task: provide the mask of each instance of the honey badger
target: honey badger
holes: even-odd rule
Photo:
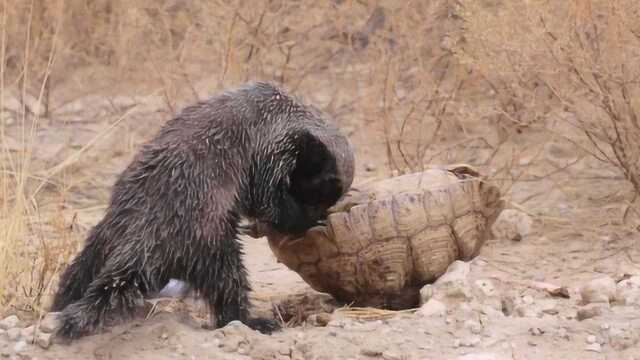
[[[239,225],[240,218],[247,218],[254,224],[263,224],[284,234],[300,234],[325,220],[327,209],[335,204],[351,186],[354,169],[354,155],[347,138],[314,107],[303,103],[272,84],[255,81],[185,108],[163,126],[153,139],[145,144],[115,182],[108,207],[102,220],[91,229],[81,251],[63,272],[50,310],[61,311],[56,335],[68,340],[89,334],[102,327],[107,316],[112,310],[124,315],[130,314],[142,298],[163,288],[171,278],[181,280],[206,301],[210,310],[210,328],[221,327],[233,320],[239,320],[258,331],[269,332],[277,328],[274,322],[249,316],[248,281],[239,234],[248,230]]]

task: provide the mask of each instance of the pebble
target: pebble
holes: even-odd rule
[[[594,343],[587,345],[584,349],[588,351],[600,353],[602,349],[601,350],[601,345],[598,343]]]
[[[520,241],[532,232],[533,219],[527,214],[518,210],[512,209],[504,209],[496,220],[492,228],[494,233],[498,237],[514,241]]]
[[[12,328],[8,330],[7,331],[7,336],[10,341],[16,341],[20,338],[22,330],[19,328]]]
[[[589,304],[578,309],[576,315],[578,320],[581,321],[593,318],[602,315],[603,311],[603,306],[599,304]]]
[[[42,348],[44,349],[48,349],[49,348],[51,344],[52,335],[53,334],[40,332],[37,336],[36,341],[37,345]]]
[[[537,327],[531,327],[533,328],[529,328],[529,333],[534,336],[540,336],[545,333],[544,332],[543,330]]]
[[[470,270],[470,263],[458,260],[456,260],[448,267],[446,272],[432,284],[428,284],[423,287],[420,292],[421,298],[421,304],[424,304],[434,297],[442,301],[448,298],[470,298],[470,288],[467,280]]]
[[[557,309],[557,301],[553,299],[545,299],[539,302],[542,312],[549,315],[556,315],[560,312]]]
[[[587,344],[591,344],[596,343],[597,339],[596,336],[592,335],[588,335],[590,336],[587,336],[586,340]]]
[[[485,297],[490,297],[495,296],[497,292],[496,288],[494,284],[491,280],[487,279],[479,279],[474,282],[474,284],[482,293]]]
[[[559,328],[556,333],[558,337],[565,340],[569,340],[571,339],[566,328]]]
[[[21,320],[15,315],[11,315],[0,321],[0,329],[4,330],[8,330],[14,328],[22,328],[23,324]]]
[[[475,320],[466,320],[464,323],[464,327],[470,331],[472,332],[470,333],[477,334],[475,335],[482,333],[483,328],[481,324],[477,321]]]
[[[39,330],[43,332],[50,333],[54,332],[57,326],[57,317],[59,316],[59,312],[50,312],[45,315],[42,319],[39,326]]]
[[[616,298],[616,284],[612,277],[604,276],[590,281],[582,287],[580,291],[583,303],[585,304],[596,303],[608,303]]]
[[[506,296],[501,299],[501,305],[503,314],[507,316],[512,316],[515,312],[515,310],[516,306],[514,297],[510,296]]]
[[[421,306],[417,313],[425,317],[429,317],[434,316],[441,317],[446,315],[446,305],[443,303],[435,299],[431,299]]]
[[[13,349],[14,353],[19,354],[25,351],[27,347],[27,342],[23,340],[19,341],[15,344]]]
[[[402,360],[402,359],[401,355],[395,352],[391,351],[384,351],[382,354],[382,358],[386,360]]]
[[[472,336],[461,340],[460,345],[460,346],[467,347],[475,347],[481,343],[481,338],[478,336]]]
[[[30,326],[25,328],[21,330],[21,334],[20,334],[22,338],[23,339],[29,342],[32,342],[34,338],[35,328],[34,324]]]
[[[615,297],[616,301],[624,305],[640,305],[640,276],[633,276],[629,278],[621,281],[617,284]]]

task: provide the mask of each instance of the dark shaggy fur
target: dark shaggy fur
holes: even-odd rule
[[[103,326],[106,315],[113,310],[128,315],[142,298],[163,288],[171,278],[182,280],[207,301],[211,311],[211,327],[221,327],[233,320],[239,320],[258,330],[268,332],[274,323],[249,317],[248,294],[250,287],[242,260],[242,247],[238,237],[240,216],[265,224],[283,233],[300,234],[325,219],[326,209],[334,204],[351,185],[354,165],[353,154],[347,139],[328,123],[317,109],[301,103],[268,83],[253,83],[186,108],[168,122],[151,141],[145,144],[116,182],[105,217],[90,231],[83,249],[63,273],[51,310],[62,311],[57,335],[69,339],[88,334]]]

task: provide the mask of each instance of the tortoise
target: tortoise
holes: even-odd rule
[[[356,306],[370,306],[396,310],[414,307],[419,303],[421,287],[436,280],[454,260],[468,261],[476,257],[489,235],[491,227],[504,206],[499,189],[485,181],[476,169],[468,165],[461,164],[442,167],[433,167],[426,170],[376,181],[351,189],[330,211],[325,225],[313,227],[301,237],[295,238],[274,232],[264,225],[251,236],[266,235],[270,247],[278,261],[297,273],[315,290],[332,295],[336,300]]]

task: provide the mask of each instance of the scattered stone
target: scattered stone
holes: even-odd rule
[[[472,333],[477,335],[478,334],[482,333],[483,328],[479,321],[469,319],[464,322],[464,327],[470,331]]]
[[[460,342],[460,346],[465,347],[475,347],[481,343],[481,338],[478,336],[472,336],[461,340]]]
[[[446,305],[443,303],[435,299],[431,299],[421,306],[417,313],[425,317],[429,317],[434,316],[441,317],[446,315]]]
[[[7,336],[10,341],[16,341],[20,339],[22,330],[19,328],[12,328],[8,330],[7,331]]]
[[[41,320],[39,327],[40,332],[50,333],[54,332],[57,326],[57,319],[59,315],[59,312],[50,312],[45,315]]]
[[[30,326],[25,328],[21,330],[21,338],[26,341],[28,342],[32,342],[34,339],[35,330],[35,326],[33,325]]]
[[[588,335],[590,336],[587,336],[586,340],[587,344],[592,344],[597,342],[597,340],[596,336],[592,335]]]
[[[578,320],[581,321],[599,316],[603,314],[603,306],[600,304],[589,304],[578,309],[577,312],[577,316],[576,314]]]
[[[611,327],[609,330],[609,344],[615,349],[621,351],[634,347],[639,342],[640,338],[640,329],[623,328],[615,327]]]
[[[559,328],[556,333],[557,336],[562,339],[566,340],[570,340],[571,338],[566,328]]]
[[[324,312],[322,313],[315,314],[315,323],[319,326],[327,326],[331,319],[331,314]]]
[[[50,347],[51,343],[52,334],[49,333],[39,332],[36,338],[36,342],[38,346],[44,349],[48,349]]]
[[[496,220],[492,228],[495,235],[499,237],[514,241],[520,241],[531,233],[533,222],[532,218],[527,214],[521,211],[513,209],[504,209]]]
[[[519,317],[529,318],[533,318],[540,317],[541,313],[541,312],[537,306],[517,305],[515,309],[515,314]]]
[[[615,300],[620,303],[624,305],[640,305],[640,276],[633,276],[619,282],[616,287],[616,291]]]
[[[542,336],[540,335],[544,334],[544,330],[541,329],[537,327],[531,327],[533,328],[529,328],[529,333],[534,336]]]
[[[383,359],[388,360],[402,360],[402,358],[400,354],[398,354],[395,352],[387,350],[388,351],[384,351],[382,354]]]
[[[593,280],[583,286],[580,291],[583,303],[585,304],[596,303],[608,303],[615,299],[616,291],[616,283],[610,276],[604,276]]]
[[[361,349],[360,353],[365,356],[371,357],[375,357],[382,356],[383,350],[380,345],[380,347],[364,348]]]
[[[557,301],[553,299],[545,299],[539,302],[539,304],[542,312],[549,315],[557,315],[559,312],[557,308]]]
[[[14,346],[13,350],[15,354],[20,354],[26,350],[27,346],[27,342],[23,340],[19,341],[14,345]]]
[[[602,349],[601,350],[601,345],[598,343],[594,343],[587,345],[584,349],[588,351],[600,353]]]
[[[470,271],[470,263],[459,260],[455,261],[448,267],[446,272],[432,284],[428,284],[423,287],[420,292],[421,296],[421,304],[427,303],[430,299],[435,298],[446,303],[445,300],[458,299],[466,299],[471,298],[470,289],[467,278]]]
[[[502,311],[505,316],[511,316],[515,313],[515,309],[516,305],[515,302],[515,298],[511,296],[506,296],[501,299]]]
[[[11,315],[0,321],[0,329],[4,330],[8,330],[14,328],[21,328],[24,326],[22,321],[15,315]]]
[[[491,297],[496,295],[497,293],[496,287],[492,281],[488,279],[479,279],[474,282],[475,287],[480,290],[485,297]]]

